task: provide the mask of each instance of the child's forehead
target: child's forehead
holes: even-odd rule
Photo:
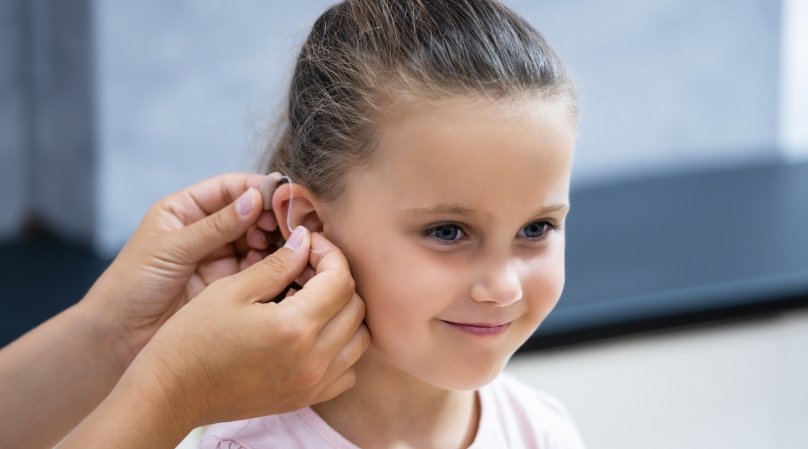
[[[380,130],[374,162],[366,168],[364,186],[382,197],[385,191],[395,192],[395,202],[403,208],[408,199],[413,202],[405,207],[417,209],[427,207],[425,203],[462,205],[470,209],[476,204],[489,204],[493,201],[519,203],[524,207],[540,204],[566,202],[574,143],[574,123],[559,117],[559,110],[537,101],[520,106],[478,100],[449,104],[445,106],[412,111],[386,123]]]
[[[567,118],[563,107],[538,100],[526,100],[519,104],[513,101],[497,102],[479,99],[448,102],[442,107],[415,109],[379,126],[375,160],[389,173],[399,171],[424,172],[431,177],[442,176],[461,169],[461,174],[489,177],[517,170],[526,164],[545,172],[547,168],[569,168],[574,146],[575,123]]]

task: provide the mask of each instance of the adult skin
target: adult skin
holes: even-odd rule
[[[105,401],[60,444],[59,448],[174,448],[192,428],[206,424],[288,412],[335,397],[353,385],[356,378],[352,366],[369,344],[371,336],[363,326],[354,333],[344,331],[357,329],[365,316],[364,304],[356,293],[344,254],[320,235],[314,234],[313,252],[308,251],[312,236],[304,227],[297,227],[284,248],[241,273],[215,282],[167,322],[138,356]],[[303,271],[308,263],[317,271],[301,290],[279,303],[269,302]],[[333,297],[349,299],[334,302]]]
[[[228,174],[204,181],[165,198],[152,206],[131,238],[114,261],[80,302],[25,335],[0,351],[0,441],[9,447],[52,448],[107,397],[133,359],[172,315],[216,280],[232,275],[264,258],[270,245],[277,237],[277,225],[271,213],[262,211],[262,199],[257,190],[266,176],[254,174]],[[323,294],[336,304],[346,305],[353,297],[345,294],[324,289]],[[206,317],[215,323],[197,322],[197,327],[214,326],[220,316],[213,312]],[[357,323],[352,329],[342,328],[347,336],[365,332]],[[282,344],[276,341],[262,341],[270,349]],[[288,391],[291,398],[298,392]]]

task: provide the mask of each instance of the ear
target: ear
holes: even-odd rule
[[[291,233],[287,224],[287,216],[292,229],[301,225],[313,232],[323,232],[322,210],[323,211],[322,205],[311,193],[308,189],[302,186],[295,184],[293,186],[288,183],[284,183],[275,190],[272,201],[272,208],[284,239],[287,239]],[[290,197],[292,200],[292,207],[290,212]]]

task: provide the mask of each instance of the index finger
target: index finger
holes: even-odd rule
[[[319,234],[312,234],[312,247],[327,248],[320,253],[310,253],[310,264],[316,269],[316,274],[293,296],[284,300],[281,304],[301,308],[302,313],[312,318],[317,324],[318,328],[324,327],[348,302],[355,292],[355,284],[346,258],[340,250]],[[320,241],[317,245],[313,242],[315,238]]]
[[[258,189],[266,176],[254,173],[228,173],[204,180],[167,197],[164,201],[181,220],[186,225],[193,223],[220,210],[234,201],[250,188]]]

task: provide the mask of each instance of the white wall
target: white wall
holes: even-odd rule
[[[802,160],[808,158],[808,0],[783,0],[780,82],[779,136],[780,145],[786,157],[790,160]]]

